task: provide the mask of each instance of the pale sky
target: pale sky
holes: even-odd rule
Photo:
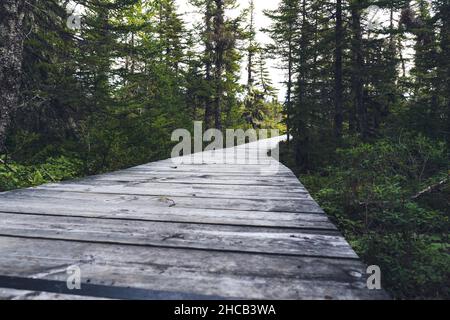
[[[271,23],[270,19],[266,17],[263,13],[264,10],[274,10],[278,7],[280,0],[255,0],[255,21],[257,33],[257,41],[262,44],[266,44],[270,43],[270,37],[260,31],[260,29],[269,27]],[[279,90],[279,100],[284,102],[285,90],[282,84],[285,78],[283,71],[276,67],[276,61],[268,61],[268,66],[270,69],[271,78],[275,87]],[[183,14],[186,13],[184,17],[185,22],[190,25],[203,17],[195,14],[195,8],[189,4],[189,0],[176,0],[179,8],[179,12]],[[249,7],[249,0],[237,0],[239,7],[237,10],[226,13],[230,16],[238,15],[244,9]],[[246,79],[245,73],[246,65],[245,60],[243,60],[242,68],[242,83],[245,83]]]

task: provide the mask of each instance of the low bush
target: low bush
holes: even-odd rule
[[[444,142],[436,142],[422,136],[403,136],[392,139],[385,139],[370,143],[349,145],[337,150],[327,165],[299,175],[301,180],[313,196],[339,227],[360,257],[369,265],[379,265],[383,273],[384,286],[395,298],[450,298],[449,211],[450,190],[448,181],[449,169],[448,151]],[[290,164],[288,153],[284,152],[285,161]]]

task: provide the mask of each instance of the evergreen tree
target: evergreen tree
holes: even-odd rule
[[[298,0],[282,0],[277,10],[270,12],[265,12],[266,16],[272,20],[272,26],[266,31],[271,37],[275,43],[275,44],[268,48],[273,55],[281,58],[282,64],[281,68],[287,72],[287,78],[286,85],[287,89],[285,105],[284,106],[286,118],[286,123],[288,139],[288,144],[290,139],[292,126],[291,122],[293,105],[293,93],[295,72],[294,67],[294,54],[299,34],[298,24],[299,4]]]
[[[335,54],[334,58],[335,64],[335,73],[334,102],[335,106],[334,125],[335,135],[338,139],[342,136],[343,124],[343,89],[343,43],[344,39],[343,20],[343,9],[342,0],[336,0],[336,9],[335,40]]]
[[[20,87],[22,70],[23,48],[23,44],[25,33],[24,23],[29,5],[33,5],[34,1],[28,2],[21,0],[12,0],[8,1],[3,1],[0,5],[0,152],[3,152],[5,147],[6,133],[10,125],[11,119],[15,112],[19,103]]]

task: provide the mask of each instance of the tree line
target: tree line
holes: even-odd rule
[[[305,169],[313,167],[320,156],[314,154],[317,144],[330,143],[332,148],[341,143],[343,137],[353,136],[367,142],[383,135],[382,129],[392,121],[391,115],[399,112],[412,119],[410,124],[431,137],[446,139],[449,133],[449,60],[449,4],[448,0],[428,1],[385,0],[377,1],[360,0],[314,1],[282,0],[279,10],[267,13],[274,23],[269,31],[274,41],[273,52],[282,59],[287,73],[285,111],[288,130],[294,138],[297,164]],[[413,58],[405,57],[408,49],[413,49]],[[381,15],[381,19],[376,23],[376,14]]]
[[[269,77],[265,54],[261,45],[257,43],[254,22],[254,5],[252,0],[243,7],[235,18],[227,13],[237,6],[234,0],[192,0],[191,4],[200,19],[188,25],[190,17],[181,15],[174,0],[116,0],[42,1],[8,0],[1,3],[0,36],[0,88],[0,150],[8,160],[30,163],[45,162],[47,158],[62,155],[80,160],[87,174],[150,161],[170,154],[170,133],[177,128],[191,128],[194,120],[205,122],[205,128],[244,127],[259,129],[278,126],[281,106],[276,99],[276,93]],[[72,13],[82,15],[80,28],[71,28],[69,17]],[[248,83],[241,84],[240,75],[243,68],[248,69]],[[76,7],[75,13],[67,9]]]
[[[286,95],[284,110],[287,130],[292,138],[283,149],[283,161],[296,171],[303,183],[339,227],[358,254],[369,265],[379,265],[382,271],[383,285],[395,298],[448,298],[450,293],[448,282],[450,259],[448,252],[450,223],[449,146],[450,120],[449,89],[450,77],[449,28],[450,0],[314,0],[282,0],[278,9],[267,13],[273,23],[267,31],[274,41],[270,51],[281,62],[286,74]]]

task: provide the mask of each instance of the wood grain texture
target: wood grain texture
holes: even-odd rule
[[[353,250],[291,171],[267,155],[270,149],[276,146],[282,137],[270,139],[217,152],[209,152],[151,163],[107,174],[0,194],[0,299],[88,299],[92,298],[143,299],[386,299],[384,291],[369,291],[365,284],[365,268]],[[66,269],[75,265],[80,267],[85,290],[75,293],[61,291],[67,278]],[[224,163],[221,158],[224,153],[228,160],[233,156],[236,161]]]
[[[74,241],[41,240],[0,237],[0,248],[4,254],[0,258],[0,274],[58,281],[65,281],[66,277],[65,269],[70,266],[78,265],[82,272],[82,286],[87,283],[104,286],[127,287],[139,289],[227,298],[232,299],[240,298],[251,299],[374,299],[385,298],[382,292],[365,290],[364,265],[357,260],[283,256],[237,253],[224,253],[212,251],[192,250],[182,250],[162,248],[148,248],[133,246],[82,243]],[[35,246],[42,248],[36,253]]]

